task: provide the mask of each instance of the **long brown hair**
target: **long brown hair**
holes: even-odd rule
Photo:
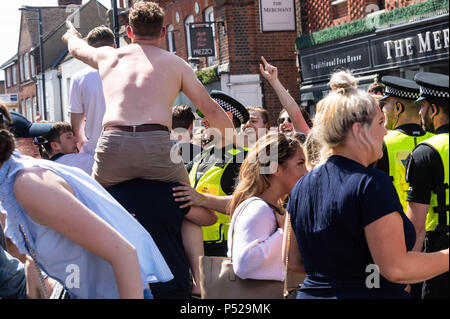
[[[14,138],[13,136],[8,130],[4,129],[0,129],[0,168],[3,163],[9,159],[13,152],[15,148]]]
[[[0,100],[0,129],[5,128],[3,129],[7,129],[9,124],[12,124],[12,119],[9,112],[7,107],[5,103]]]
[[[294,156],[296,152],[301,146],[300,141],[294,137],[286,135],[282,133],[269,133],[258,140],[251,151],[249,152],[240,169],[239,176],[239,181],[228,209],[231,216],[237,207],[245,200],[254,196],[259,196],[270,187],[270,178],[274,172],[271,166],[275,159],[277,165],[282,165],[288,160]],[[283,200],[283,198],[280,198],[280,205]],[[271,154],[275,150],[277,154]]]

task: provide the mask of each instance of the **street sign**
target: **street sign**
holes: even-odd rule
[[[261,32],[286,31],[296,31],[296,22],[295,5],[294,0],[259,0],[260,12],[260,26]]]
[[[197,26],[190,25],[190,33],[191,47],[192,57],[208,57],[215,56],[215,43],[213,33],[213,28],[210,26],[195,27]]]
[[[0,94],[0,100],[6,103],[18,103],[19,100],[18,95],[19,94]]]

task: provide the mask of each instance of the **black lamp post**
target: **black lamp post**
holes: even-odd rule
[[[47,118],[47,114],[46,91],[45,79],[44,56],[43,39],[42,20],[42,11],[40,7],[33,7],[23,6],[18,10],[25,11],[31,11],[38,12],[39,30],[39,36],[40,58],[40,67],[42,76],[41,81],[42,79],[42,90],[43,112],[44,110],[43,119],[46,120]]]
[[[119,37],[119,28],[118,15],[117,0],[111,0],[111,4],[113,21],[113,27],[114,31],[115,41],[116,48],[119,48],[120,44]]]

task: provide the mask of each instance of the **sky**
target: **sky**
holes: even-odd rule
[[[18,8],[24,5],[33,6],[57,6],[58,0],[0,0],[0,65],[8,60],[17,53],[20,22],[20,12]],[[97,0],[107,8],[111,8],[111,0]],[[4,80],[4,71],[0,71],[0,80]],[[88,1],[89,0],[83,0],[83,4]]]

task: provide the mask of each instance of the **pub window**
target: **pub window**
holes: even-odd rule
[[[26,100],[26,117],[31,123],[33,120],[33,119],[31,107],[31,100],[32,99],[28,98]]]
[[[379,10],[384,10],[385,8],[385,0],[377,0],[377,4],[379,8]]]
[[[13,85],[17,85],[17,69],[16,65],[13,65],[12,68],[12,79]]]
[[[348,7],[347,0],[331,0],[331,4],[332,16],[333,19],[339,19],[344,17],[348,15]]]
[[[186,36],[187,52],[188,58],[192,57],[191,42],[190,36],[190,32],[189,23],[193,23],[194,21],[194,17],[191,15],[185,19],[185,28]]]
[[[24,58],[24,79],[26,80],[30,79],[30,74],[29,65],[30,67],[29,58],[29,53],[25,53]]]
[[[32,108],[33,118],[33,122],[36,119],[37,115],[37,101],[36,96],[33,96],[32,99]]]
[[[20,77],[20,82],[23,82],[24,80],[23,64],[23,56],[19,56],[19,61]]]
[[[9,87],[11,86],[11,68],[7,68],[6,71],[6,86]]]
[[[67,89],[66,91],[67,95],[66,99],[67,97],[67,101],[70,101],[71,84],[71,78],[69,77],[67,78],[66,79],[66,84]]]
[[[35,61],[34,54],[30,54],[30,58],[31,70],[31,76],[34,77],[35,77]]]
[[[211,5],[211,7],[206,8],[204,12],[205,16],[205,21],[210,22],[214,21],[214,9]],[[217,64],[217,50],[215,50],[215,56],[209,57],[207,59],[208,66],[211,66]],[[213,36],[213,40],[214,44],[216,43],[216,39],[215,24],[211,24]]]
[[[167,45],[168,51],[172,53],[176,53],[175,43],[174,32],[174,26],[172,25],[168,25],[167,28]]]

